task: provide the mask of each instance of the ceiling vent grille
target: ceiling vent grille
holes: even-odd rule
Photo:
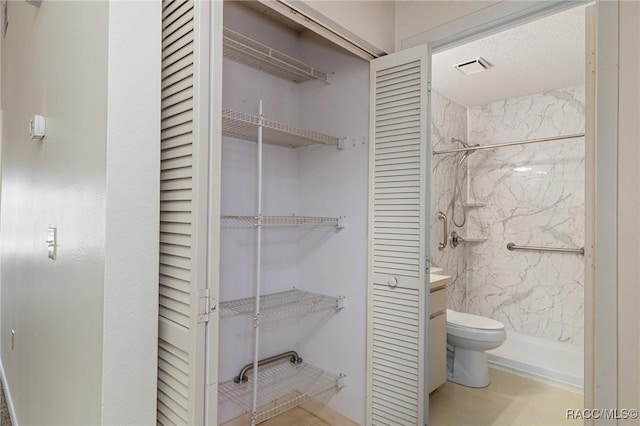
[[[482,57],[478,57],[478,58],[461,63],[454,66],[457,69],[464,74],[468,75],[484,71],[492,65]]]

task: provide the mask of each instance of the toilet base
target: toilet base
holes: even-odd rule
[[[454,347],[453,357],[447,360],[453,363],[452,368],[448,368],[448,375],[447,379],[452,382],[469,387],[478,388],[486,387],[490,384],[487,359],[486,354],[484,350],[471,350],[458,347]]]

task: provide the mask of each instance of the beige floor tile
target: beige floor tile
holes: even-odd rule
[[[523,377],[490,368],[491,384],[486,388],[478,389],[470,388],[448,382],[430,395],[430,426],[547,426],[578,425],[579,423],[566,419],[566,408],[582,408],[582,399],[581,395]]]
[[[328,426],[328,424],[319,419],[309,412],[298,407],[297,407],[278,416],[260,424],[260,426]]]
[[[582,395],[571,392],[527,378],[497,370],[490,369],[491,384],[486,388],[478,389],[470,388],[448,382],[430,395],[430,426],[582,426],[580,420],[566,420],[566,409],[571,408],[576,409],[582,407]],[[341,421],[325,422],[305,409],[298,407],[259,425],[263,426],[343,426]],[[353,423],[348,421],[349,426]]]

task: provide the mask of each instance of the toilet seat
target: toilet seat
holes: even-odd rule
[[[458,327],[463,327],[481,330],[497,330],[504,329],[504,325],[500,322],[486,317],[454,311],[450,309],[447,309],[447,324]]]
[[[506,332],[502,323],[492,319],[472,314],[462,313],[447,309],[447,333],[452,336],[469,340],[481,342],[503,342],[506,338]]]

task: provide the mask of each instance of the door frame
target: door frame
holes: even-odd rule
[[[207,200],[208,219],[206,229],[206,243],[207,247],[206,268],[207,286],[210,303],[209,319],[205,329],[205,361],[204,372],[205,380],[203,418],[204,425],[218,425],[218,390],[219,314],[220,264],[220,225],[221,205],[222,107],[223,31],[223,1],[218,1],[202,2],[202,29],[199,36],[207,40],[207,50],[201,53],[203,65],[201,73],[205,73],[209,85],[206,96],[207,114],[202,116],[202,121],[207,123],[208,154],[206,158],[208,165],[208,193],[203,195]]]
[[[585,86],[595,92],[586,98],[591,99],[594,105],[587,105],[587,114],[591,114],[594,122],[585,128],[586,181],[585,220],[585,281],[584,408],[617,407],[617,391],[618,387],[617,368],[618,346],[617,319],[618,307],[617,251],[618,245],[617,222],[618,213],[617,198],[618,189],[617,170],[618,79],[617,75],[618,47],[618,2],[597,1],[590,13],[598,28],[586,28],[595,32],[592,37],[598,46],[600,57],[594,51],[591,59],[596,77]],[[551,1],[532,4],[528,2],[501,2],[398,42],[403,50],[423,43],[430,47],[431,55],[571,8],[586,5],[594,1],[578,1],[572,2]],[[606,289],[597,286],[598,282],[608,284]],[[584,424],[593,424],[594,420],[590,419]]]

